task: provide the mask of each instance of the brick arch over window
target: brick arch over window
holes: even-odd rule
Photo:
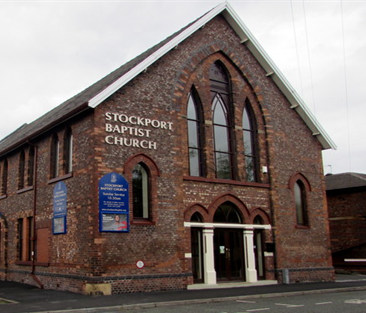
[[[262,220],[264,225],[265,224],[271,224],[270,219],[267,213],[262,210],[263,209],[257,208],[250,212],[250,219],[248,220],[248,224],[254,224],[254,222],[255,218],[259,216]]]
[[[215,214],[217,210],[222,204],[226,203],[230,203],[236,207],[241,216],[241,217],[243,224],[248,224],[249,219],[250,215],[248,210],[244,203],[235,196],[230,194],[226,194],[217,198],[213,201],[209,207],[208,211],[209,213],[209,221],[207,222],[213,222],[213,219]]]
[[[158,201],[157,196],[157,179],[160,175],[160,172],[155,162],[148,156],[144,154],[138,154],[128,158],[124,165],[124,175],[130,185],[129,192],[130,206],[133,210],[130,210],[130,219],[132,222],[132,224],[148,224],[155,223],[157,217],[156,210]],[[133,171],[137,164],[142,165],[147,172],[148,176],[148,218],[134,218],[133,203],[133,190],[132,186],[133,176]]]
[[[187,90],[187,93],[190,87],[187,88],[187,84],[190,79],[190,73],[194,72],[199,65],[206,59],[218,53],[218,57],[212,62],[214,63],[218,61],[222,62],[221,59],[223,58],[229,61],[240,73],[250,88],[251,93],[255,95],[255,99],[258,103],[262,103],[262,97],[256,95],[260,95],[263,93],[262,86],[256,83],[255,73],[252,74],[249,67],[244,63],[242,54],[237,55],[233,53],[231,47],[223,42],[215,42],[214,44],[205,46],[188,57],[184,64],[177,72],[175,87],[172,91],[172,109],[179,110],[181,100],[183,95],[182,90]],[[261,116],[269,116],[269,112],[261,106]]]
[[[294,205],[296,220],[296,227],[309,227],[309,193],[311,190],[311,186],[307,178],[300,173],[296,173],[289,179],[289,188],[293,197]]]
[[[185,222],[189,222],[191,221],[191,217],[196,213],[198,213],[202,216],[203,220],[204,223],[209,221],[209,214],[206,208],[199,204],[195,204],[190,207],[184,212],[184,220]]]
[[[147,168],[148,168],[149,172],[150,175],[154,177],[158,177],[160,176],[160,172],[156,163],[148,156],[144,154],[136,154],[138,155],[134,155],[127,159],[124,166],[124,174],[125,172],[127,179],[130,172],[131,174],[133,169],[138,163],[144,163]]]
[[[298,172],[299,173],[295,173],[289,180],[288,188],[292,190],[293,190],[294,184],[299,180],[301,181],[306,189],[306,192],[310,192],[311,190],[311,186],[307,178],[302,174]]]

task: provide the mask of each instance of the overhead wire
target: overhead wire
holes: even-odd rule
[[[310,86],[312,95],[312,99],[313,109],[314,115],[316,115],[316,107],[314,91],[312,64],[310,54],[309,41],[308,30],[307,21],[307,17],[306,13],[305,4],[304,0],[302,0],[302,6],[304,18],[305,33],[306,43],[307,53],[309,69],[310,81]]]
[[[299,49],[298,44],[296,28],[295,21],[294,13],[293,0],[290,1],[291,5],[291,11],[293,28],[295,45],[296,54],[298,66],[297,65],[299,77],[300,83],[300,88],[302,97],[304,96],[303,81],[300,65]]]
[[[348,163],[349,171],[351,171],[351,149],[350,142],[351,142],[350,138],[349,107],[348,86],[348,82],[346,60],[345,36],[344,23],[343,2],[344,1],[340,0],[341,20],[342,45],[343,59],[344,74],[345,94],[346,116],[347,139],[348,157]]]

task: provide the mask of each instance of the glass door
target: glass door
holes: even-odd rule
[[[237,280],[244,280],[244,264],[243,241],[243,234],[242,230],[228,229],[215,229],[214,240],[215,268],[218,281]]]

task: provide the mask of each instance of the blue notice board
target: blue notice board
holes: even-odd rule
[[[102,177],[99,181],[99,205],[100,227],[100,232],[129,232],[129,188],[127,180],[121,175],[113,172]]]
[[[65,182],[59,181],[55,186],[53,190],[53,217],[52,221],[53,229],[53,234],[65,234],[67,230],[66,226],[67,206],[67,188]]]

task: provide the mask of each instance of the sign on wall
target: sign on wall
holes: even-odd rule
[[[65,216],[61,216],[53,217],[52,222],[52,228],[53,234],[65,234],[66,232],[66,214]]]
[[[129,232],[129,204],[128,183],[124,177],[116,173],[110,173],[102,177],[99,181],[99,205],[100,227],[100,232]]]
[[[66,224],[67,210],[67,188],[65,182],[59,181],[55,186],[53,192],[53,215],[52,224],[53,234],[65,234],[67,230]]]

